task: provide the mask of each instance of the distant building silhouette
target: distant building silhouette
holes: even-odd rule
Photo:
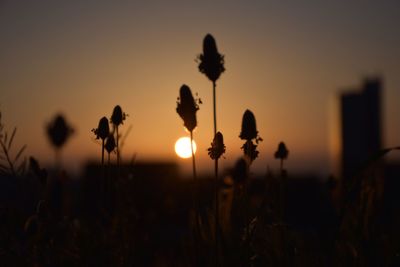
[[[367,77],[364,81],[361,90],[356,90],[345,93],[341,95],[340,103],[341,135],[341,174],[345,179],[355,174],[366,160],[374,153],[382,148],[381,105],[382,82],[380,77]]]

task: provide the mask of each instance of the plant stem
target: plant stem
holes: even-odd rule
[[[218,266],[219,266],[219,219],[219,189],[218,170],[218,159],[215,159],[215,261],[216,259],[215,265]]]
[[[117,160],[117,168],[119,168],[120,157],[119,152],[119,136],[118,129],[118,125],[116,125],[116,144]]]
[[[214,137],[216,134],[217,130],[217,126],[216,109],[216,83],[217,82],[213,81],[213,106],[214,122]]]
[[[101,163],[103,167],[104,165],[104,151],[105,143],[105,139],[102,139],[102,148]]]
[[[199,265],[198,264],[199,256],[198,258],[199,249],[198,238],[200,235],[200,226],[199,222],[198,205],[198,196],[197,179],[197,175],[196,168],[194,151],[193,144],[193,131],[190,131],[190,139],[192,158],[192,167],[193,171],[194,187],[194,193],[193,195],[194,199],[193,203],[194,207],[195,227],[195,231],[194,236],[195,236],[194,240],[195,244],[195,266]]]
[[[219,229],[219,207],[218,188],[218,159],[215,159],[215,258],[216,262],[215,263],[217,267],[219,262],[218,257],[219,235],[218,236]],[[214,127],[214,137],[216,136],[217,130],[217,126],[216,105],[216,83],[217,82],[213,81],[213,107]]]

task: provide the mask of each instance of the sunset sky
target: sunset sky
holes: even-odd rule
[[[265,172],[266,168],[277,169],[279,165],[273,156],[279,142],[284,140],[290,152],[287,166],[290,172],[312,172],[325,175],[331,172],[332,149],[330,143],[333,134],[332,119],[336,100],[343,90],[360,87],[365,75],[381,75],[384,80],[383,105],[384,146],[400,145],[400,1],[231,1],[102,1],[98,0],[76,1],[2,1],[0,4],[0,109],[7,128],[18,127],[16,145],[27,144],[26,156],[32,155],[48,165],[54,163],[54,154],[45,135],[44,127],[56,113],[62,112],[77,131],[63,151],[64,165],[75,171],[89,159],[99,160],[101,147],[95,141],[91,129],[96,127],[101,116],[110,117],[114,106],[118,103],[129,116],[121,129],[122,133],[132,126],[122,153],[123,159],[128,160],[135,154],[138,160],[163,160],[178,162],[184,172],[190,169],[192,161],[178,158],[174,151],[174,143],[179,137],[187,135],[175,108],[180,86],[185,83],[204,101],[198,112],[198,127],[194,134],[198,147],[199,172],[209,172],[213,166],[206,152],[213,138],[212,103],[212,84],[198,69],[195,57],[202,52],[202,40],[208,32],[216,38],[219,51],[224,54],[226,71],[217,82],[217,106],[218,128],[224,135],[227,152],[220,165],[227,169],[241,154],[242,141],[239,137],[242,115],[249,108],[256,116],[259,133],[264,140],[259,146],[260,156],[252,166],[254,172]]]

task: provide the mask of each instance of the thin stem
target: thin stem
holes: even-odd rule
[[[106,140],[102,139],[102,148],[101,163],[103,167],[104,165],[104,153],[105,141]]]
[[[219,219],[219,189],[218,170],[218,159],[215,159],[215,261],[216,259],[215,265],[218,266],[219,266]]]
[[[218,234],[219,230],[219,208],[218,187],[218,159],[215,159],[215,258],[216,262],[215,263],[217,267],[218,265],[218,256],[219,236]],[[213,81],[213,106],[214,126],[214,137],[216,136],[217,130],[217,126],[216,105],[216,83],[217,82]]]
[[[119,168],[120,159],[119,150],[119,136],[118,129],[118,125],[116,125],[116,144],[117,160],[117,167]]]
[[[196,182],[197,180],[197,176],[196,169],[195,158],[193,144],[193,133],[192,131],[190,132],[191,146],[192,159],[193,171],[193,177]]]
[[[61,171],[61,150],[60,148],[56,148],[55,150],[56,166],[57,171]]]
[[[213,81],[213,106],[214,122],[214,136],[216,135],[217,129],[217,124],[216,107],[216,83],[217,82]]]
[[[197,265],[199,260],[198,253],[199,246],[198,241],[199,234],[200,232],[200,228],[198,210],[198,200],[197,175],[196,168],[194,151],[193,144],[193,131],[190,131],[190,139],[192,158],[192,167],[193,171],[194,187],[194,193],[193,195],[194,201],[193,201],[195,217],[195,232],[194,236],[195,236],[194,240],[195,244],[195,265]]]

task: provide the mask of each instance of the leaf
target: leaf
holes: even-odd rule
[[[14,137],[16,133],[17,128],[15,127],[12,134],[10,139],[9,142],[7,150],[10,150],[12,142],[13,142]]]
[[[23,152],[26,148],[28,146],[24,145],[19,151],[16,156],[14,162],[16,162],[19,158]]]

